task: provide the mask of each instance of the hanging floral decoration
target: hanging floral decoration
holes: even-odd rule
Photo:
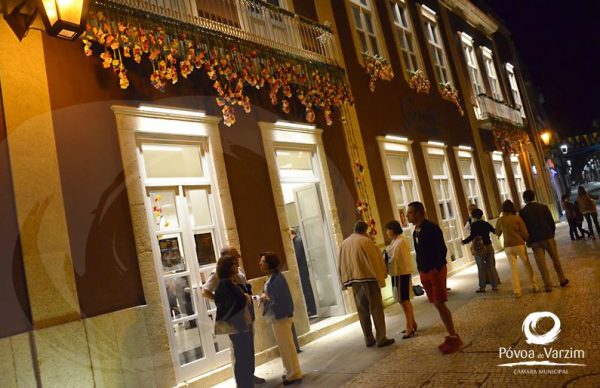
[[[461,106],[458,90],[449,83],[440,83],[440,91],[442,98],[451,102],[456,106],[460,116],[464,116],[464,112]]]
[[[129,61],[140,63],[148,60],[152,66],[150,82],[157,90],[164,91],[168,85],[179,82],[180,76],[187,79],[193,71],[202,70],[210,79],[217,95],[216,102],[221,109],[225,125],[230,126],[236,122],[235,108],[240,107],[247,113],[251,112],[251,103],[248,95],[249,89],[261,89],[267,85],[270,100],[273,105],[279,106],[283,113],[289,113],[291,109],[291,100],[294,96],[305,109],[305,117],[308,122],[314,122],[316,109],[322,112],[327,126],[333,123],[333,110],[338,109],[345,103],[354,103],[343,69],[332,65],[309,61],[253,43],[239,40],[234,43],[225,34],[165,18],[150,18],[141,11],[121,5],[106,5],[96,0],[89,15],[85,32],[82,36],[85,56],[94,56],[94,43],[102,49],[100,55],[105,69],[111,69],[118,77],[120,88],[127,89],[129,85],[126,66]]]
[[[376,234],[377,236],[376,224],[375,220],[371,216],[371,215],[367,199],[359,199],[356,203],[356,211],[360,214],[362,219],[367,223],[369,227],[367,232],[371,238],[375,239]],[[354,163],[355,175],[355,180],[360,192],[361,185],[364,181],[365,166],[356,159]]]
[[[419,93],[429,94],[431,85],[430,81],[426,78],[424,73],[421,69],[417,69],[417,70],[413,72],[409,72],[411,76],[409,80],[409,87]]]
[[[394,76],[391,65],[388,63],[386,59],[377,55],[372,55],[368,53],[363,53],[363,58],[365,66],[365,72],[369,77],[369,88],[371,92],[374,92],[375,90],[377,80],[384,80],[389,81],[394,78]]]
[[[163,210],[160,204],[161,197],[159,193],[154,197],[152,210],[155,220],[156,226],[160,228],[164,217],[163,214]],[[170,223],[168,223],[170,222],[165,220],[164,224],[162,226],[164,227],[168,227]]]
[[[519,153],[528,146],[530,142],[529,135],[524,130],[504,122],[496,120],[492,120],[492,129],[495,147],[499,150],[506,153]]]

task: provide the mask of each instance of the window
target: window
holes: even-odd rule
[[[492,156],[495,173],[497,180],[501,203],[508,199],[512,200],[509,189],[507,181],[507,176],[504,161],[502,154],[498,152],[494,152]]]
[[[423,19],[426,38],[438,82],[443,84],[452,83],[452,80],[450,75],[448,62],[443,45],[435,12],[423,5],[421,8]]]
[[[459,166],[462,177],[463,178],[465,193],[467,197],[467,202],[474,205],[483,210],[483,203],[480,192],[476,173],[474,163],[471,152],[459,151],[458,154]]]
[[[473,39],[468,35],[464,33],[460,33],[464,53],[471,82],[473,88],[474,98],[481,94],[485,93],[485,89],[483,83],[481,73],[479,68],[477,59],[473,45]]]
[[[372,9],[371,0],[350,0],[350,8],[355,29],[359,40],[361,53],[368,53],[372,55],[382,55],[377,36],[374,13]]]
[[[517,82],[515,74],[513,65],[506,63],[505,65],[508,76],[510,86],[514,101],[520,110],[522,117],[525,117],[524,109]]]
[[[482,47],[483,57],[492,95],[493,98],[499,101],[503,100],[502,90],[498,78],[493,59],[492,51],[486,47]]]
[[[395,31],[395,37],[401,53],[401,57],[405,70],[409,72],[414,72],[418,69],[424,70],[423,69],[420,58],[416,39],[407,6],[405,2],[400,0],[390,0],[389,2],[391,10],[392,20]]]
[[[511,155],[511,165],[516,187],[519,194],[519,200],[521,200],[523,192],[526,190],[523,173],[521,167],[519,159],[517,155]]]

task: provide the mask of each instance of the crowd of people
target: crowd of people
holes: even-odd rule
[[[232,344],[232,362],[236,382],[239,387],[251,387],[265,380],[254,375],[254,301],[258,302],[263,318],[271,327],[280,352],[284,370],[283,385],[300,384],[303,376],[298,357],[298,348],[293,328],[294,305],[287,281],[279,270],[280,262],[276,253],[266,251],[260,254],[259,267],[268,276],[261,294],[253,295],[251,288],[239,266],[240,254],[233,246],[222,249],[216,270],[204,285],[203,296],[214,300],[217,307],[215,334],[228,334]],[[387,275],[391,276],[394,298],[402,307],[406,320],[403,339],[409,339],[417,333],[417,326],[411,301],[413,266],[409,240],[404,236],[402,227],[398,221],[390,221],[384,226],[390,243],[382,254],[368,234],[368,224],[359,220],[354,226],[353,233],[341,243],[338,258],[338,269],[343,288],[352,288],[355,303],[366,347],[386,347],[396,342],[387,336],[381,290],[386,284]],[[531,247],[546,292],[552,292],[552,284],[546,263],[546,252],[550,258],[561,288],[570,283],[564,274],[557,250],[554,220],[548,207],[535,201],[535,194],[531,189],[522,193],[526,205],[517,213],[515,205],[510,199],[502,203],[502,213],[495,227],[483,219],[483,212],[475,206],[469,206],[470,217],[466,227],[469,236],[462,243],[470,245],[477,265],[479,282],[478,292],[485,292],[487,282],[497,292],[500,281],[496,270],[491,235],[504,236],[504,247],[511,270],[514,296],[518,299],[522,294],[518,262],[520,258],[533,292],[541,291],[525,246]],[[405,215],[414,228],[412,235],[420,281],[429,301],[436,309],[448,334],[438,348],[445,355],[461,350],[463,343],[454,325],[452,314],[446,305],[448,299],[447,276],[447,248],[441,227],[428,219],[424,205],[420,202],[411,202]],[[578,210],[589,223],[588,236],[594,236],[592,227],[594,222],[599,236],[600,232],[594,201],[593,212],[587,201],[594,199],[581,187],[576,205],[563,198],[572,238],[578,239],[576,222]]]

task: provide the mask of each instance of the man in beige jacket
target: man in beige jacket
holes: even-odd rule
[[[380,288],[385,287],[385,280],[387,276],[387,272],[383,258],[375,244],[366,234],[369,226],[363,221],[358,221],[354,227],[354,233],[343,241],[340,248],[338,267],[340,272],[340,277],[344,287],[352,287],[358,314],[367,347],[377,346],[381,347],[393,344],[395,340],[386,338],[386,327]],[[372,314],[376,332],[376,337],[373,336],[371,321]]]

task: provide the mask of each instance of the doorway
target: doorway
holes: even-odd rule
[[[229,342],[225,336],[215,336],[214,323],[216,316],[216,307],[213,302],[202,297],[201,290],[209,275],[215,268],[219,250],[223,245],[222,229],[219,224],[218,207],[213,182],[207,143],[200,141],[190,141],[159,137],[138,139],[138,151],[141,173],[146,195],[145,205],[154,238],[152,245],[161,293],[173,360],[177,370],[178,380],[185,380],[217,368],[230,362]]]
[[[286,217],[291,231],[290,237],[294,246],[303,295],[306,303],[309,318],[316,319],[343,314],[344,310],[336,265],[331,233],[324,205],[322,183],[317,154],[313,147],[301,145],[275,146],[275,159],[282,191]]]

